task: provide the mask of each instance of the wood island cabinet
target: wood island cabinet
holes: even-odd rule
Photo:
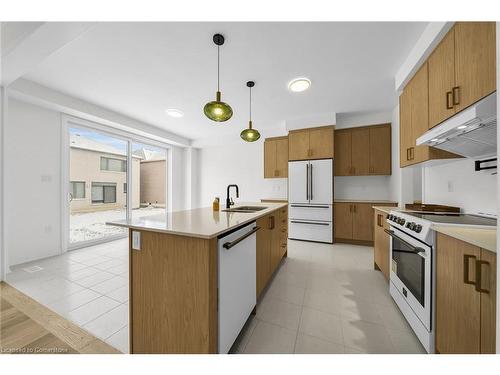
[[[288,177],[288,148],[289,144],[288,137],[274,137],[272,138],[267,138],[264,143],[264,178],[284,178]]]
[[[438,233],[436,248],[436,351],[443,354],[461,353],[466,354],[495,353],[496,327],[496,254],[465,242],[440,233]]]
[[[258,298],[268,283],[271,277],[280,264],[281,260],[287,254],[288,226],[288,208],[284,207],[256,220],[256,224],[261,229],[257,231],[256,268],[256,293]]]
[[[389,230],[390,227],[386,219],[387,214],[380,210],[375,209],[374,216],[374,265],[375,269],[379,269],[387,280],[389,280],[390,274],[390,248],[389,250],[390,243],[390,239],[388,234],[383,230]]]
[[[288,160],[293,161],[300,160],[321,159],[334,158],[334,126],[325,126],[321,127],[295,130],[289,132],[289,151]]]
[[[336,154],[334,160],[334,176],[341,176],[391,175],[391,124],[376,125],[336,130],[335,135],[335,142]]]

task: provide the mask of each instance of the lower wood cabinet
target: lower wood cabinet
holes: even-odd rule
[[[257,231],[256,268],[256,293],[258,298],[270,279],[272,275],[279,265],[281,260],[287,253],[287,247],[288,231],[287,226],[288,220],[287,207],[283,207],[257,220],[257,225],[261,229]]]
[[[438,233],[436,248],[436,351],[443,354],[454,353],[469,353],[473,354],[486,353],[495,353],[496,325],[496,254],[448,236]]]
[[[387,215],[385,212],[375,209],[374,216],[374,267],[380,270],[386,279],[389,280],[390,274],[390,248],[389,250],[390,242],[390,238],[388,234],[383,229],[389,230],[389,225],[386,220]]]
[[[364,244],[369,245],[373,244],[374,238],[374,220],[373,205],[387,206],[396,206],[395,203],[382,204],[371,202],[336,202],[334,205],[334,232],[335,242],[342,242]]]

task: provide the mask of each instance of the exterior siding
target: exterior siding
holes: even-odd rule
[[[141,204],[149,204],[165,206],[166,192],[166,160],[154,160],[152,161],[142,161],[140,168],[140,198]]]

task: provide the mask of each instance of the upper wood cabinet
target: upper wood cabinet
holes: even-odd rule
[[[428,62],[424,64],[406,86],[400,98],[400,166],[404,167],[415,164],[434,159],[456,158],[460,156],[442,150],[427,146],[417,146],[415,141],[429,129],[428,123],[429,115],[429,93],[428,70]]]
[[[334,176],[341,176],[383,175],[391,175],[391,124],[384,124],[380,125],[376,125],[337,130],[335,132],[335,144],[336,154],[334,160]]]
[[[288,177],[288,137],[275,137],[273,138],[267,138],[264,143],[264,178],[284,178]]]
[[[496,51],[495,22],[458,22],[448,33],[428,59],[429,73],[429,128],[433,127],[496,90]]]
[[[448,236],[438,233],[436,249],[436,350],[441,354],[462,353],[478,354],[483,353],[495,353],[496,325],[496,254]]]
[[[326,126],[322,127],[289,131],[289,151],[288,158],[290,161],[295,160],[325,159],[334,157],[334,126]]]

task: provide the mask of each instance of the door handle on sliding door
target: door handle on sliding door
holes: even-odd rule
[[[313,166],[311,163],[310,168],[310,199],[312,202],[313,198]]]
[[[309,164],[310,163],[306,164],[306,200],[309,200]]]

